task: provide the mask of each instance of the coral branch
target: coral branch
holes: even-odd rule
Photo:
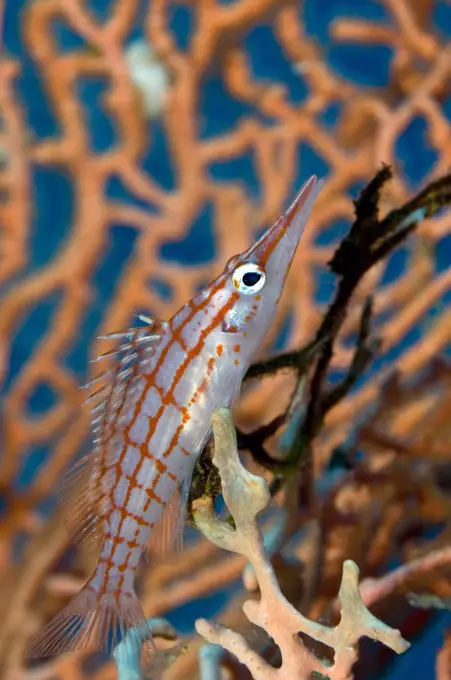
[[[221,660],[224,655],[224,651],[220,646],[206,643],[202,646],[199,652],[200,680],[221,680]]]
[[[236,434],[230,410],[220,409],[213,416],[214,450],[213,462],[218,468],[222,483],[223,497],[232,516],[235,528],[217,517],[210,498],[193,502],[193,516],[197,525],[207,538],[220,546],[245,556],[252,566],[260,589],[260,600],[247,600],[242,608],[250,621],[264,629],[280,649],[282,664],[277,670],[249,647],[245,637],[226,628],[202,619],[196,621],[196,629],[208,642],[220,645],[248,667],[255,680],[273,680],[285,678],[309,680],[313,671],[333,680],[342,680],[352,677],[352,667],[357,657],[357,643],[361,637],[366,636],[383,643],[398,653],[404,652],[409,646],[400,633],[381,622],[368,611],[361,598],[358,586],[358,567],[350,560],[345,561],[339,595],[341,606],[341,619],[337,627],[331,628],[309,620],[297,611],[282,594],[272,567],[267,556],[257,522],[257,516],[270,503],[270,493],[265,479],[252,474],[241,465],[237,450]],[[299,636],[303,633],[335,650],[334,662],[329,665],[306,648]]]
[[[436,662],[436,680],[450,680],[451,676],[451,634],[448,630],[445,635],[444,643],[442,648],[438,654]]]
[[[400,589],[406,590],[406,584],[414,577],[428,572],[432,572],[438,568],[451,565],[451,548],[447,547],[442,549],[433,551],[419,558],[399,567],[379,578],[368,578],[363,581],[360,588],[363,600],[369,606],[375,602],[394,593]]]
[[[132,629],[130,633],[115,647],[113,655],[117,665],[118,676],[118,680],[142,680],[143,676],[141,666],[140,647],[137,643],[138,636],[136,630]],[[144,661],[146,677],[159,678],[161,674],[168,665],[180,655],[185,648],[181,643],[176,643],[168,649],[155,651],[150,658]],[[170,623],[166,620],[162,618],[156,619],[149,619],[148,623],[154,637],[172,641],[177,640],[177,633]]]

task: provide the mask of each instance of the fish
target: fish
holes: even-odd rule
[[[246,251],[229,259],[222,273],[179,310],[168,322],[141,317],[145,325],[105,337],[120,343],[112,351],[98,356],[97,361],[112,360],[112,366],[89,384],[93,429],[93,448],[67,473],[60,495],[68,530],[74,544],[97,550],[98,559],[95,571],[82,589],[31,642],[27,653],[30,658],[40,658],[81,650],[113,652],[120,639],[133,639],[149,660],[155,650],[151,632],[134,587],[135,574],[141,559],[147,555],[155,535],[162,534],[166,549],[175,538],[183,512],[195,463],[211,434],[211,422],[214,409],[233,406],[238,396],[244,375],[261,346],[270,327],[307,220],[323,182],[312,176],[303,186],[286,212]]]

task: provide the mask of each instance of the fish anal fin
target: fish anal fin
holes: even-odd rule
[[[101,522],[99,517],[100,487],[96,478],[96,458],[91,454],[80,459],[66,474],[62,482],[58,495],[58,499],[62,512],[66,528],[73,544],[90,552],[95,552],[99,550],[103,534]]]
[[[33,637],[27,650],[27,658],[32,659],[39,659],[77,651],[101,651],[111,654],[121,642],[123,649],[123,662],[127,663],[128,657],[132,664],[142,650],[149,656],[155,651],[151,630],[145,618],[140,602],[134,592],[108,592],[100,594],[88,583],[54,618],[43,630]]]
[[[159,520],[152,529],[151,535],[143,554],[145,560],[151,560],[152,564],[160,564],[166,561],[170,556],[182,552],[183,548],[183,534],[186,510],[187,496],[183,487],[178,487],[166,505]]]

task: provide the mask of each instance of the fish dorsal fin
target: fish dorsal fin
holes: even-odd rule
[[[58,499],[63,515],[65,524],[72,542],[78,546],[82,546],[91,552],[98,551],[102,535],[101,527],[99,521],[98,503],[100,499],[100,495],[97,491],[96,471],[98,467],[95,457],[91,454],[85,456],[78,461],[68,470],[63,479],[58,494]]]
[[[91,411],[91,423],[94,440],[91,452],[77,462],[65,475],[58,495],[66,526],[74,544],[91,550],[98,549],[103,533],[101,524],[103,491],[102,480],[106,450],[115,426],[117,417],[129,394],[134,379],[143,371],[150,360],[167,327],[166,322],[155,322],[145,317],[139,317],[147,322],[147,326],[134,328],[122,333],[112,333],[98,338],[108,340],[120,340],[116,348],[98,356],[93,363],[112,360],[112,367],[98,374],[81,389],[89,393],[86,402]]]
[[[169,556],[180,553],[183,548],[183,535],[189,489],[189,484],[185,483],[179,485],[169,501],[167,503],[159,520],[152,529],[152,533],[146,548],[143,553],[143,557],[145,561],[150,561],[154,564],[160,564],[165,562]]]
[[[113,365],[105,371],[99,373],[82,388],[89,393],[85,403],[90,406],[92,431],[94,438],[94,448],[102,446],[108,438],[110,428],[127,397],[134,379],[145,370],[146,365],[151,359],[168,325],[167,322],[157,322],[141,315],[140,319],[147,322],[147,326],[130,329],[122,333],[113,333],[98,337],[102,340],[120,340],[119,344],[113,349],[98,356],[90,363],[100,363],[113,360]]]

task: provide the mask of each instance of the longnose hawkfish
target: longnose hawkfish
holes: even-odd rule
[[[134,578],[140,559],[148,550],[151,539],[173,506],[173,499],[189,486],[195,463],[210,435],[212,414],[217,407],[232,405],[239,392],[243,377],[269,329],[303,230],[322,183],[312,176],[304,185],[291,206],[251,248],[229,260],[221,274],[165,323],[147,320],[146,325],[118,335],[121,343],[113,357],[113,368],[102,378],[104,383],[94,394],[94,428],[96,433],[92,451],[69,472],[64,484],[66,519],[74,541],[97,545],[99,555],[95,572],[80,592],[31,642],[29,656],[42,657],[83,649],[113,651],[117,634],[132,638],[151,654],[154,648],[151,633],[134,588]]]

